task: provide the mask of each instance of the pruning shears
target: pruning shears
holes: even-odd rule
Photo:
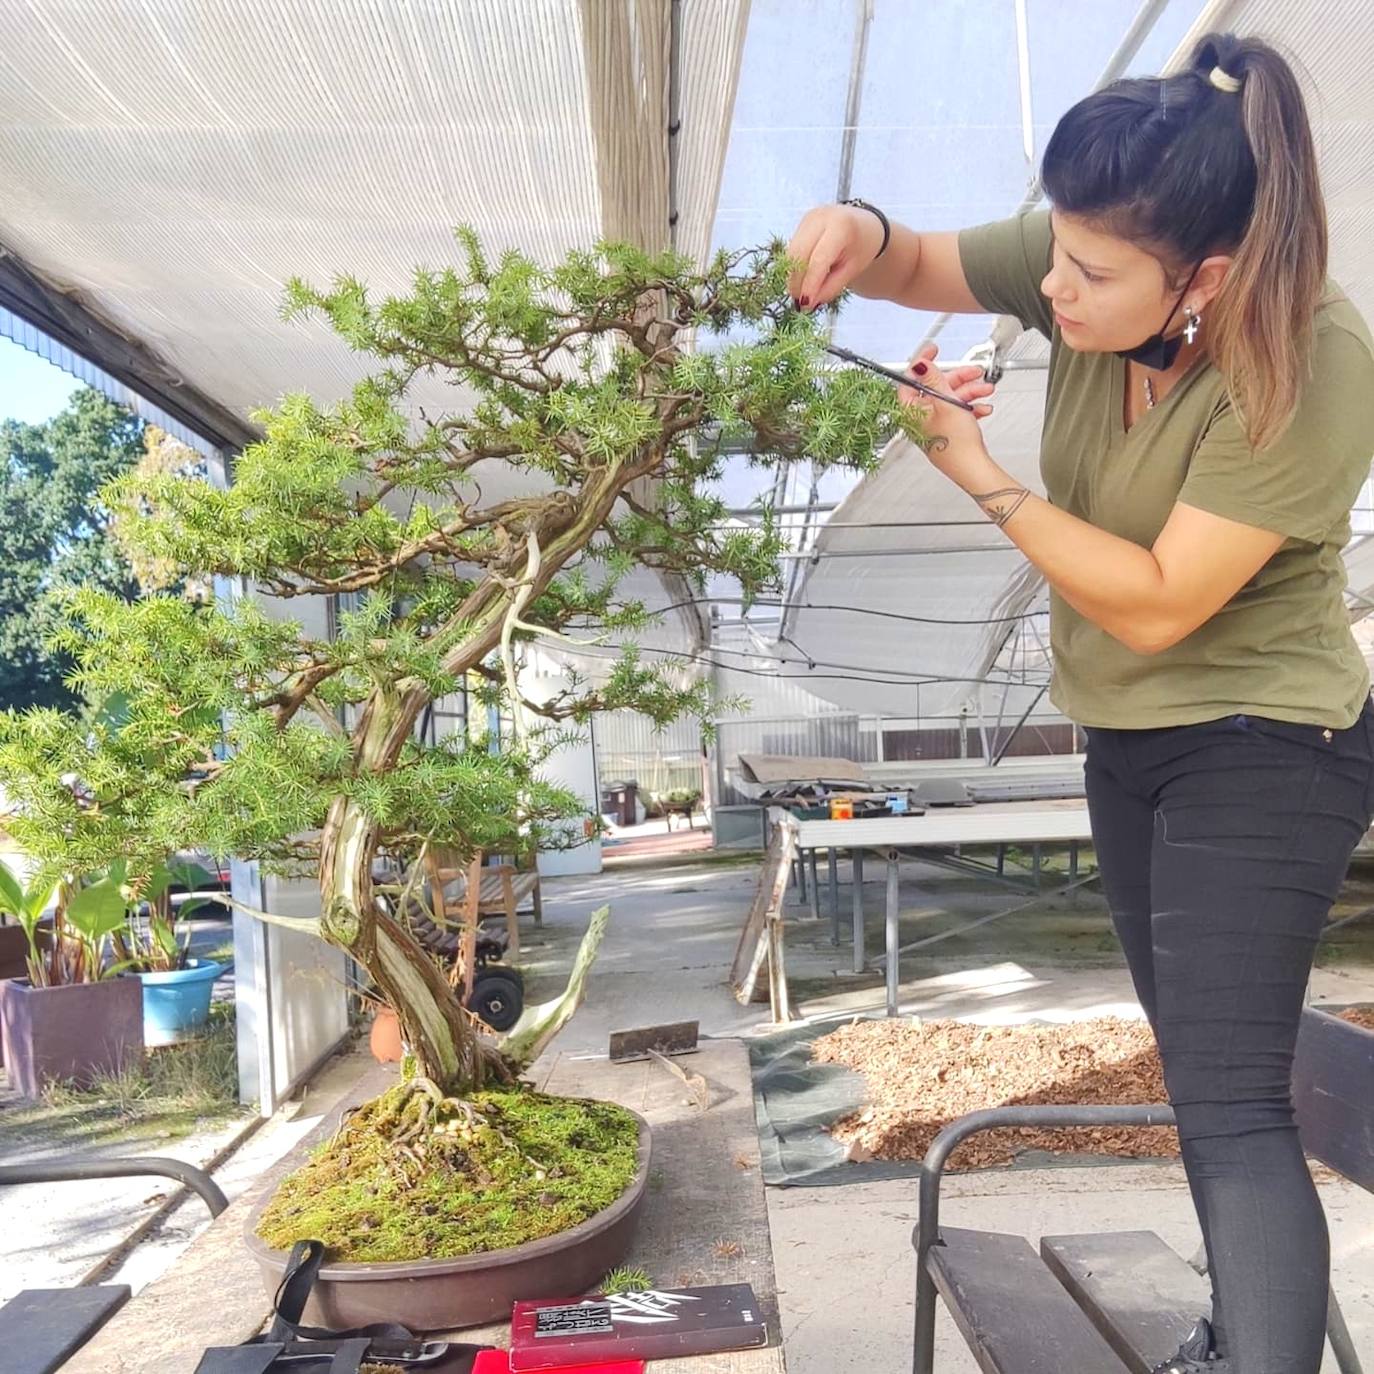
[[[914,378],[837,345],[827,344],[825,348],[827,352],[845,361],[882,376],[898,384],[974,414],[974,405],[924,384]]]

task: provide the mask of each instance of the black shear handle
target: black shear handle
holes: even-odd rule
[[[907,375],[836,345],[826,345],[826,351],[839,358],[923,394],[970,412],[975,413],[975,406],[949,394],[943,393]]]

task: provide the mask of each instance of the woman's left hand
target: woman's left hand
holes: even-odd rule
[[[933,344],[925,344],[910,362],[910,370],[923,384],[974,405],[974,411],[970,412],[912,389],[899,389],[900,400],[920,413],[927,439],[923,447],[933,465],[956,482],[988,458],[979,421],[992,413],[992,406],[979,403],[995,393],[995,386],[985,381],[981,367],[960,365],[943,372],[933,363],[939,349]]]

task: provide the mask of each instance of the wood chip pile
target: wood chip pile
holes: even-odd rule
[[[844,1065],[866,1077],[868,1104],[832,1128],[832,1134],[847,1147],[850,1159],[912,1160],[922,1158],[937,1132],[958,1117],[979,1109],[1011,1105],[1125,1105],[1167,1100],[1157,1051],[1147,1023],[1116,1018],[1101,1018],[1058,1025],[983,1026],[945,1020],[920,1023],[880,1020],[856,1022],[815,1041],[813,1060]],[[953,1154],[950,1167],[959,1170],[1004,1166],[1025,1151],[1152,1158],[1177,1157],[1177,1136],[1171,1128],[1006,1129],[982,1133],[961,1145]],[[1374,1031],[1374,1010],[1343,1013],[1346,1018]]]

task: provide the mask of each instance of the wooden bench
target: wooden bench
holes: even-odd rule
[[[504,918],[507,934],[507,956],[513,961],[520,957],[519,912],[529,903],[536,925],[542,924],[542,896],[536,854],[532,851],[510,862],[500,858],[493,862],[480,850],[466,863],[454,852],[434,845],[424,852],[423,870],[427,890],[422,905],[435,939],[456,936],[454,949],[442,948],[445,958],[455,953],[454,978],[464,980],[464,997],[471,997],[476,966],[475,953],[478,926],[483,919],[494,917]],[[410,888],[411,876],[397,872],[394,862],[384,859],[375,871],[375,891],[389,898],[401,897]]]
[[[430,849],[426,862],[426,869],[434,899],[434,915],[439,924],[460,924],[466,941],[475,943],[476,924],[486,917],[504,917],[508,938],[507,952],[511,960],[518,960],[520,953],[518,914],[528,900],[532,908],[536,925],[542,924],[542,898],[537,863],[531,862],[527,868],[499,859],[492,863],[480,850],[468,864],[461,864],[443,849]],[[464,966],[467,972],[469,994],[474,961],[465,953]]]
[[[1033,1106],[981,1110],[949,1125],[932,1142],[921,1169],[919,1221],[912,1240],[918,1250],[914,1374],[933,1374],[936,1297],[942,1297],[968,1345],[986,1374],[1145,1374],[1172,1355],[1210,1303],[1209,1285],[1195,1268],[1150,1231],[1043,1237],[1038,1251],[1022,1236],[956,1229],[940,1225],[940,1185],[950,1153],[966,1138],[993,1127],[1139,1126],[1175,1124],[1168,1106],[1083,1107]],[[1370,1192],[1374,1188],[1374,1033],[1310,1008],[1303,1015],[1294,1070],[1294,1099],[1306,1154]],[[1341,1374],[1363,1374],[1334,1292],[1330,1299],[1327,1331]]]
[[[131,1290],[127,1284],[80,1286],[70,1289],[23,1289],[0,1308],[0,1345],[6,1374],[53,1374],[90,1340],[130,1298]],[[229,1206],[226,1197],[211,1177],[197,1167],[170,1157],[139,1157],[102,1158],[53,1157],[0,1167],[0,1186],[59,1182],[98,1178],[162,1176],[174,1179],[203,1198],[213,1218]]]
[[[25,1289],[0,1308],[0,1350],[4,1350],[6,1374],[54,1374],[129,1300],[131,1289],[126,1285],[104,1285],[66,1289]]]

